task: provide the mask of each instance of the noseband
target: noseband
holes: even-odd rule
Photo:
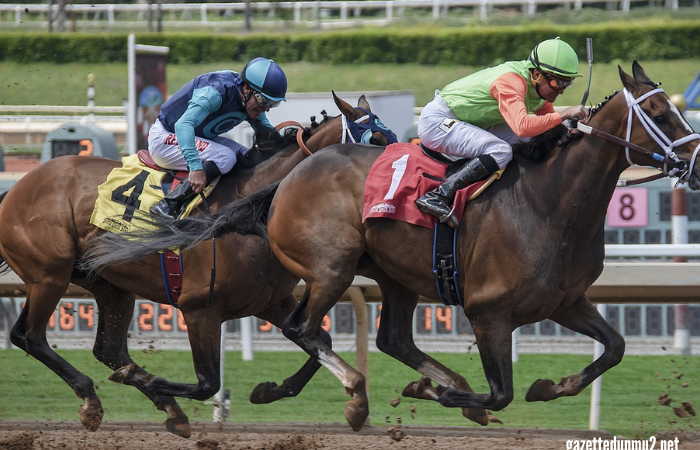
[[[663,164],[660,176],[654,177],[669,176],[677,176],[680,183],[688,182],[692,173],[700,147],[700,143],[695,149],[689,164],[683,161],[675,154],[674,149],[691,141],[700,138],[700,134],[692,133],[675,141],[671,141],[658,127],[651,117],[640,108],[640,103],[652,95],[665,92],[660,88],[654,89],[635,99],[630,91],[625,88],[623,90],[629,112],[628,116],[626,140],[580,123],[575,124],[578,130],[586,134],[598,136],[624,146],[627,160],[630,165],[636,165],[630,158],[630,149],[649,157]],[[647,132],[664,151],[663,155],[647,149],[631,142],[632,121],[635,114]]]

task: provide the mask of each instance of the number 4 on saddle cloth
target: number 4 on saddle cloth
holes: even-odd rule
[[[435,189],[452,173],[468,161],[460,158],[452,163],[431,157],[424,153],[418,145],[407,143],[390,144],[373,164],[369,172],[364,191],[363,221],[373,218],[390,218],[433,229],[435,234],[433,249],[433,266],[440,300],[446,305],[462,305],[457,279],[458,271],[455,258],[456,230],[445,223],[441,223],[433,216],[422,212],[415,206],[415,201],[429,191]],[[462,217],[466,202],[475,198],[504,173],[502,168],[487,179],[473,184],[457,192],[454,202],[454,213],[456,217]]]
[[[154,229],[158,226],[150,220],[150,207],[159,201],[183,179],[187,177],[187,171],[179,171],[173,177],[172,172],[160,168],[154,163],[146,150],[141,150],[137,154],[122,158],[122,166],[114,169],[110,172],[105,182],[98,187],[98,194],[90,223],[103,230],[115,233],[126,233],[137,230]],[[182,265],[179,252],[171,249],[165,249],[160,253],[162,274],[168,300],[175,308],[182,289]],[[201,196],[197,195],[184,207],[180,218],[187,217],[195,207],[202,202]],[[202,191],[205,197],[209,196],[218,182],[218,177]]]

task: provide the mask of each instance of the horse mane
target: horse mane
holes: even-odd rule
[[[285,129],[281,142],[270,139],[258,141],[257,136],[253,145],[247,153],[238,159],[236,165],[240,165],[243,168],[248,169],[252,168],[269,159],[276,154],[288,148],[293,145],[297,145],[296,137],[299,130],[292,128]],[[324,110],[321,112],[323,119],[320,123],[315,121],[315,116],[311,116],[311,125],[302,129],[302,137],[306,140],[317,131],[318,128],[338,116],[329,117]]]
[[[549,158],[560,141],[567,134],[567,128],[561,124],[547,131],[524,142],[520,142],[513,145],[513,150],[514,154],[529,161],[537,163],[542,162]]]
[[[513,147],[514,154],[519,156],[529,161],[537,163],[547,160],[551,155],[557,146],[563,142],[565,147],[572,139],[563,139],[567,134],[567,128],[563,125],[559,125],[542,134],[534,137],[528,141],[516,143]],[[599,111],[616,95],[621,91],[613,91],[613,93],[605,97],[604,101],[593,107],[590,110],[589,120]]]
[[[296,143],[296,129],[287,129],[282,137],[282,141],[278,142],[273,139],[260,140],[256,137],[252,147],[246,154],[238,158],[236,164],[248,169],[256,166],[269,159],[276,154],[286,149]]]

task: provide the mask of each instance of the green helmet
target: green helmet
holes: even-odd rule
[[[555,38],[543,41],[534,48],[528,59],[531,64],[540,71],[568,78],[584,76],[578,72],[579,64],[578,56],[572,47],[558,37]]]

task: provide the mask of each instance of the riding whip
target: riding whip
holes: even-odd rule
[[[589,93],[591,82],[592,69],[593,53],[592,42],[592,38],[586,38],[587,54],[588,66],[589,64],[588,82],[587,87],[584,93],[581,105],[585,106]]]

